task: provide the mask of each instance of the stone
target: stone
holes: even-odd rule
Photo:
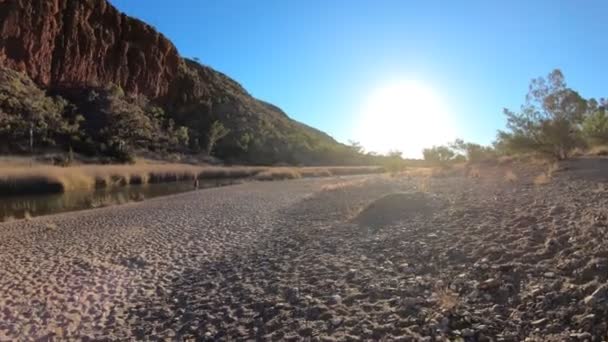
[[[501,285],[501,281],[499,280],[494,278],[490,278],[483,282],[478,285],[478,288],[482,290],[489,290],[498,288]]]
[[[464,328],[466,329],[462,329],[461,334],[464,337],[471,337],[475,335],[475,331],[474,330],[469,328]]]
[[[537,326],[545,324],[545,323],[549,321],[548,320],[547,318],[543,318],[536,320],[530,323],[534,326]]]
[[[341,303],[342,302],[342,298],[341,296],[336,294],[337,295],[332,295],[328,300],[328,305],[336,305]]]
[[[556,205],[550,208],[549,213],[552,216],[560,214],[564,212],[565,210],[564,206]]]
[[[286,299],[290,304],[294,304],[298,302],[300,299],[300,293],[299,288],[295,287],[291,287],[293,288],[288,288],[286,292]]]

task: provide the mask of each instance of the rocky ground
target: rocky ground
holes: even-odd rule
[[[280,340],[341,341],[360,340],[443,341],[602,341],[608,339],[608,187],[603,186],[602,172],[581,172],[570,163],[539,180],[539,169],[504,166],[475,170],[465,177],[460,171],[436,176],[375,176],[254,183],[193,192],[126,205],[0,224],[0,340],[54,339],[59,340]]]

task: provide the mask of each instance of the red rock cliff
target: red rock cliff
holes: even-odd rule
[[[111,83],[118,84],[128,92],[144,94],[151,98],[162,97],[168,93],[170,85],[177,73],[181,60],[174,45],[150,26],[140,21],[122,14],[105,0],[0,0],[0,65],[26,72],[30,77],[40,85],[47,88],[74,88],[103,85]]]

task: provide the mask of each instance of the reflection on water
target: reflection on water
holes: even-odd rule
[[[75,191],[59,194],[0,197],[0,221],[23,218],[27,216],[37,216],[63,212],[94,208],[136,201],[194,190],[193,182],[180,182],[138,185],[92,190]],[[233,180],[206,180],[200,181],[199,188],[207,188],[235,184]]]

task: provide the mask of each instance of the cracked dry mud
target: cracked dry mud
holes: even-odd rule
[[[497,177],[468,178],[458,175],[423,180],[413,177],[372,176],[255,183],[199,191],[119,206],[0,224],[0,340],[276,340],[346,341],[351,340],[455,341],[601,341],[607,337],[608,321],[608,208],[608,192],[597,181],[569,176],[560,172],[548,185],[534,186],[531,173],[509,182]],[[427,201],[424,212],[401,206],[406,215],[375,224],[361,218],[360,208],[388,194],[421,191],[420,201]]]

